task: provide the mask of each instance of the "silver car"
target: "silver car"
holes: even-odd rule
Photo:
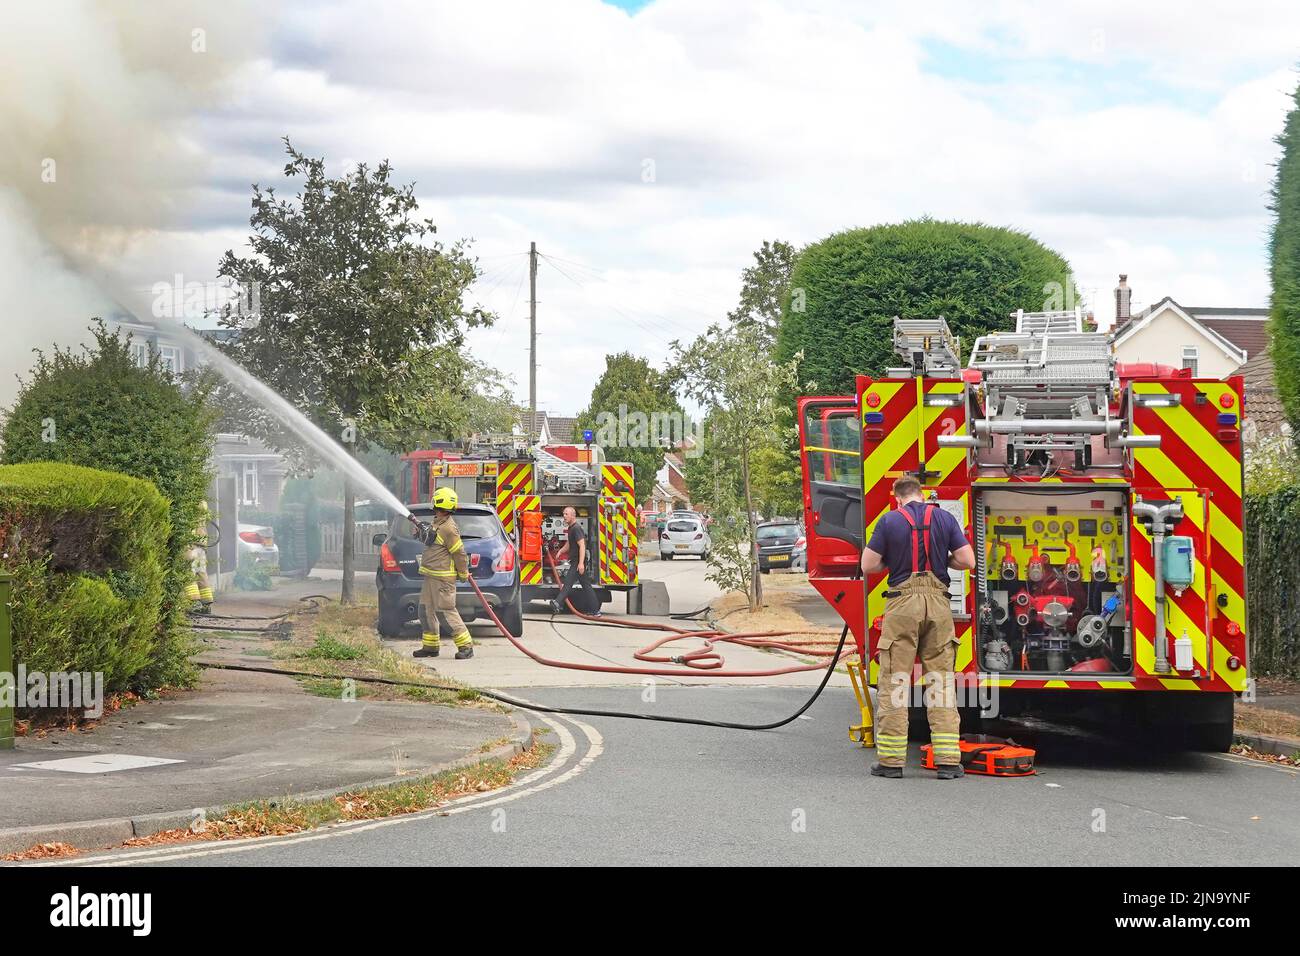
[[[663,560],[671,560],[676,556],[689,555],[707,559],[711,549],[711,539],[703,521],[698,517],[673,516],[669,518],[660,537],[660,555]]]

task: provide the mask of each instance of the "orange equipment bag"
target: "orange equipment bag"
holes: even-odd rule
[[[520,549],[521,556],[524,561],[536,562],[541,561],[543,513],[539,510],[517,512],[521,528]]]
[[[999,776],[1026,776],[1035,774],[1034,763],[1036,751],[1019,745],[1013,740],[981,734],[967,734],[958,739],[962,765],[968,773]],[[924,768],[936,769],[931,744],[921,746]]]

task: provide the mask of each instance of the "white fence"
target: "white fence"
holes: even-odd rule
[[[387,532],[389,524],[387,521],[360,521],[355,523],[354,532],[354,551],[357,566],[364,569],[376,564],[378,560],[379,546],[372,544],[372,538],[376,533]],[[341,523],[322,523],[320,527],[321,533],[321,554],[317,566],[329,568],[341,568],[344,536],[344,529]]]

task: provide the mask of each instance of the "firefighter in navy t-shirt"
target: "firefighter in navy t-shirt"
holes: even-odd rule
[[[963,776],[959,746],[960,725],[956,702],[954,665],[957,641],[949,598],[949,570],[961,572],[975,568],[974,552],[957,520],[936,504],[924,502],[919,481],[910,475],[895,480],[892,490],[899,507],[880,518],[862,555],[863,574],[889,570],[879,649],[876,744],[879,760],[870,770],[874,776],[901,777],[906,760],[908,709],[914,663],[919,653],[925,682],[929,685],[925,697],[935,763],[940,780]]]

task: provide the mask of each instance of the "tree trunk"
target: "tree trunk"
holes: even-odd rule
[[[355,562],[354,546],[355,542],[355,496],[351,478],[344,476],[344,483],[342,561],[342,583],[340,603],[348,606],[355,602],[354,588]]]
[[[758,547],[754,522],[749,468],[747,439],[742,437],[741,446],[741,465],[746,507],[746,520],[749,532],[751,569],[750,606],[752,612],[762,606],[762,586],[758,558]]]

